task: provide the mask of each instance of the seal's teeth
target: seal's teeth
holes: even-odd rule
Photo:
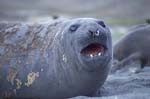
[[[90,57],[93,58],[93,56],[94,55],[90,54]]]
[[[102,55],[101,51],[99,54],[98,52],[98,56],[101,56]]]

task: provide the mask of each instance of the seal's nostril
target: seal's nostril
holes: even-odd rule
[[[100,31],[98,30],[95,32],[94,32],[90,30],[89,31],[90,35],[93,36],[99,36],[100,35]]]
[[[100,31],[98,29],[95,33],[95,36],[99,36],[100,35]]]
[[[94,36],[94,32],[90,30],[89,31],[90,35],[93,36]]]

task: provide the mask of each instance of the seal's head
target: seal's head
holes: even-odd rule
[[[86,18],[81,18],[79,19],[75,19],[68,22],[70,24],[67,24],[63,30],[62,35],[62,39],[61,37],[64,47],[65,45],[64,50],[68,53],[70,53],[68,57],[68,61],[70,58],[71,62],[73,60],[77,66],[80,66],[80,68],[85,69],[83,70],[94,72],[92,71],[97,71],[106,67],[110,61],[112,57],[112,47],[111,34],[108,28],[103,21],[97,20],[98,19]],[[67,55],[66,56],[67,58]]]

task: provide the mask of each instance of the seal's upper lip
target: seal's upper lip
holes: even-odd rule
[[[105,52],[106,48],[105,46],[99,43],[93,43],[89,44],[85,47],[82,49],[80,53],[85,56],[91,57],[92,58],[96,56],[103,56]]]

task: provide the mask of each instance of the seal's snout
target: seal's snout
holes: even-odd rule
[[[90,30],[88,32],[90,37],[105,37],[106,33],[102,31],[98,30],[94,31]]]
[[[105,56],[105,53],[107,49],[106,40],[107,39],[106,34],[105,32],[100,30],[101,29],[92,29],[94,30],[90,29],[89,29],[87,33],[90,35],[88,37],[86,41],[85,39],[86,43],[84,47],[83,47],[80,53],[84,56],[91,58],[98,57],[96,58],[103,56]]]
[[[99,43],[93,43],[91,44],[90,44],[82,49],[81,51],[81,55],[82,54],[85,56],[91,57],[92,58],[98,56],[103,56],[105,52],[106,48],[105,46]]]

